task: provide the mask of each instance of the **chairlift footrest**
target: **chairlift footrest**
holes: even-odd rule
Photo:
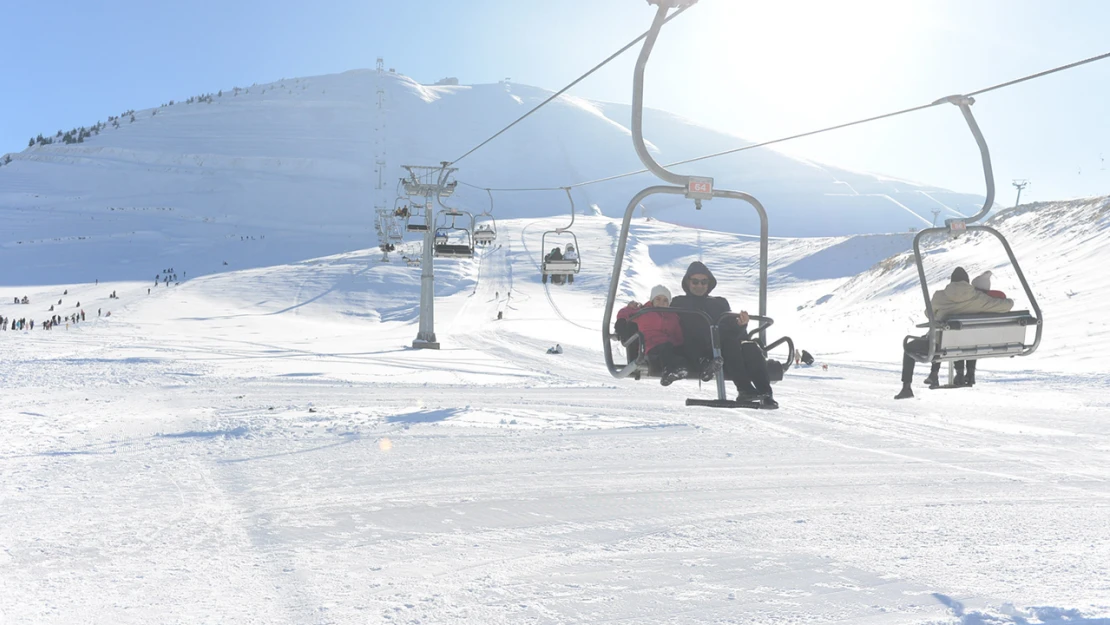
[[[757,401],[752,402],[744,401],[713,399],[699,399],[689,398],[685,400],[687,406],[696,406],[716,408],[735,408],[756,409],[760,409],[760,403]]]

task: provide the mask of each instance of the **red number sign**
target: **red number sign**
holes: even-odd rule
[[[712,182],[691,180],[689,183],[688,190],[690,193],[703,194],[712,194]]]

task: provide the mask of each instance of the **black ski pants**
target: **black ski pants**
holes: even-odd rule
[[[738,392],[743,393],[750,393],[755,392],[768,395],[772,394],[770,378],[765,357],[762,348],[755,341],[724,340],[722,344],[722,356],[724,360],[724,370],[727,376],[733,380]]]
[[[772,391],[769,373],[762,348],[755,341],[742,341],[736,338],[722,340],[722,349],[723,367],[726,377],[732,379],[738,392],[746,394],[757,393],[771,395]],[[712,352],[710,348],[693,345],[688,343],[687,356],[691,362],[696,363],[703,359],[712,359]]]
[[[615,323],[615,332],[623,344],[638,333],[639,329],[637,323],[624,319],[618,319]],[[640,345],[638,341],[627,348],[627,358],[628,362],[634,361],[639,355]]]
[[[670,342],[666,342],[653,347],[647,354],[650,362],[653,367],[659,367],[662,372],[673,371],[680,368],[689,369],[688,361],[684,352]]]
[[[928,352],[928,340],[924,337],[911,339],[907,344],[904,355],[901,381],[906,385],[911,383],[916,360],[910,355],[911,351],[925,356]],[[976,360],[967,360],[966,365],[967,375],[974,377],[976,365]],[[957,374],[963,376],[965,371],[965,361],[956,361],[953,363]],[[931,374],[939,377],[941,362],[932,362],[931,367]]]

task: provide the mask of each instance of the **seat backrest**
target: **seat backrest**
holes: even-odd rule
[[[577,269],[577,260],[546,260],[544,263],[544,270],[546,273],[573,272]]]
[[[1004,313],[987,313],[955,316],[944,320],[936,331],[937,346],[936,350],[937,360],[943,361],[995,357],[1013,356],[1022,353],[1027,346],[1026,341],[1027,327],[1037,325],[1037,320],[1027,310]]]

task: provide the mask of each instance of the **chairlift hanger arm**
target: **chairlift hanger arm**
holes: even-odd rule
[[[570,224],[563,228],[556,228],[556,232],[561,234],[565,231],[569,230],[573,226],[575,218],[575,206],[573,198],[569,187],[564,187],[563,189],[566,193],[567,196],[570,203],[571,211],[571,219]]]
[[[649,4],[659,4],[656,15],[646,37],[635,67],[634,76],[632,114],[632,127],[633,141],[637,155],[649,170],[665,182],[686,187],[689,183],[689,177],[672,173],[655,161],[646,147],[643,134],[644,81],[646,66],[663,24],[667,18],[667,13],[675,3],[673,0],[649,0]]]
[[[958,106],[968,126],[974,137],[980,152],[986,188],[986,195],[983,206],[979,212],[970,217],[959,219],[946,219],[945,224],[950,227],[954,222],[973,223],[985,217],[993,206],[995,195],[995,184],[992,163],[987,143],[970,108],[975,102],[974,97],[963,95],[953,95],[936,100],[933,105],[941,104],[947,102]]]

